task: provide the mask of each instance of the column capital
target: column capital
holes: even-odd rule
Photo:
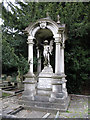
[[[65,47],[65,43],[61,43],[61,49],[64,49]]]
[[[33,39],[35,38],[32,36],[28,36],[28,40],[27,38],[28,42],[26,43],[30,44],[34,44]]]
[[[56,43],[60,43],[62,38],[61,34],[57,34],[54,36],[55,40]]]

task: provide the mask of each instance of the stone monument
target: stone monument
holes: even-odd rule
[[[21,99],[19,102],[19,103],[24,105],[24,107],[29,108],[41,109],[46,110],[55,110],[66,111],[70,100],[67,92],[66,85],[67,80],[65,78],[66,76],[64,72],[64,54],[65,40],[67,39],[65,31],[65,24],[61,24],[59,18],[60,18],[58,15],[58,19],[57,23],[52,20],[49,17],[38,20],[34,23],[33,24],[28,26],[25,30],[28,34],[28,61],[30,61],[30,67],[29,71],[25,76],[24,87],[24,91]],[[49,44],[48,40],[44,40],[43,50],[44,62],[44,67],[37,77],[35,75],[33,71],[33,46],[36,32],[40,29],[46,29],[46,28],[52,31],[54,40],[55,41],[51,40]],[[52,54],[53,46],[53,41],[55,44],[55,74],[51,65],[50,64],[50,55]],[[41,63],[42,62],[38,63],[41,64]],[[38,56],[39,58],[39,53]]]

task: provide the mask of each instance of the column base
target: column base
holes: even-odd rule
[[[25,100],[25,98],[28,98],[28,100],[33,100],[34,98],[35,93],[36,95],[36,86],[37,80],[36,82],[35,75],[33,73],[29,72],[25,75],[24,87],[24,91],[22,97],[23,100]]]
[[[52,91],[51,96],[49,100],[50,102],[54,102],[63,104],[64,102],[64,104],[69,102],[67,102],[68,98],[68,95],[66,87],[64,84],[66,84],[67,79],[66,81],[65,76],[67,75],[63,74],[54,74],[53,78],[52,87]]]

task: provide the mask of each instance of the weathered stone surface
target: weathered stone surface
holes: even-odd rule
[[[40,72],[39,77],[48,77],[52,77],[53,73],[53,70],[51,65],[49,66],[45,66],[41,73]],[[49,76],[47,76],[47,75],[48,75]]]
[[[52,110],[58,110],[63,111],[67,110],[68,105],[70,100],[68,96],[66,96],[67,92],[66,87],[65,89],[65,85],[63,89],[63,84],[67,81],[61,77],[64,77],[62,76],[57,74],[57,75],[53,73],[53,70],[51,66],[46,66],[39,75],[38,78],[38,84],[35,80],[35,78],[30,72],[30,75],[27,75],[25,81],[25,85],[24,89],[25,89],[22,96],[21,104],[24,104],[24,107],[33,108],[34,108],[34,107],[38,109],[40,108],[41,109],[50,110],[54,109]]]
[[[54,110],[57,111],[55,110],[66,111],[68,106],[69,101],[69,97],[66,101],[64,100],[62,100],[62,103],[58,102],[59,103],[54,102],[50,102],[46,101],[49,100],[45,98],[45,100],[41,98],[41,95],[40,98],[39,98],[35,101],[21,101],[23,100],[19,101],[20,103],[21,104],[25,106],[23,107],[30,108],[28,109],[33,108],[38,109],[36,108],[40,109],[44,110],[42,109],[48,110],[52,110],[50,111]],[[40,101],[40,99],[41,99],[41,100]],[[44,100],[44,101],[43,102],[43,100]],[[59,101],[60,101],[60,100],[59,99]]]
[[[66,84],[67,80],[65,79],[66,75],[64,73],[64,55],[65,41],[67,38],[65,34],[65,24],[60,24],[60,23],[59,19],[57,23],[56,23],[52,20],[49,18],[43,18],[34,23],[33,24],[28,26],[25,30],[26,31],[29,33],[28,38],[28,59],[30,67],[29,71],[25,76],[26,80],[25,78],[24,84],[25,82],[24,90],[22,98],[22,103],[26,104],[26,107],[35,107],[36,109],[36,105],[39,108],[48,109],[52,109],[66,110],[68,106],[69,102],[70,99],[69,99],[66,87]],[[44,29],[47,27],[47,29],[51,30],[54,39],[49,41],[50,40],[44,40],[43,45],[43,52],[41,49],[41,53],[40,53],[40,49],[38,45],[36,46],[37,50],[37,58],[39,59],[40,57],[40,61],[38,60],[38,63],[41,63],[37,65],[39,74],[37,77],[39,79],[35,80],[35,76],[33,73],[33,51],[33,46],[36,32],[41,28]],[[51,65],[50,64],[50,55],[52,55],[53,45],[53,41],[55,44],[55,73],[53,73],[53,70]],[[43,53],[44,59],[44,64],[43,62],[44,68],[41,72],[41,65],[42,57],[39,55],[42,53]],[[54,28],[56,29],[53,29]]]
[[[71,96],[71,100],[68,110],[65,112],[60,112],[59,117],[61,120],[63,120],[65,118],[88,118],[88,97],[82,96],[83,97],[78,96],[77,98],[74,94],[74,96]],[[34,117],[38,118],[42,118],[47,112],[50,112],[51,113],[49,117],[47,118],[52,118],[54,119],[56,115],[57,111],[54,112],[52,108],[50,111],[41,109],[37,109],[39,110],[37,111],[36,112],[37,108],[34,107],[34,109],[31,109],[31,108],[27,110],[25,109],[21,111],[14,115],[16,118],[36,118]],[[7,116],[7,112],[11,111],[20,106],[18,103],[18,101],[20,98],[20,96],[16,96],[12,97],[3,99],[0,99],[0,117],[2,117],[2,102],[3,104],[3,116]],[[10,114],[8,117],[10,116],[11,118]]]
[[[53,70],[51,66],[48,66],[44,67],[44,68],[40,74],[39,73],[38,79],[37,92],[38,95],[43,95],[41,94],[46,95],[50,95],[52,88],[52,82]]]
[[[36,84],[37,82],[35,78],[35,75],[29,71],[25,76],[26,77],[24,83],[24,91],[22,97],[23,100],[33,100],[34,98],[35,93],[36,95]]]
[[[39,101],[44,102],[49,102],[49,96],[46,96],[42,95],[44,96],[39,95],[35,95],[34,98],[35,101],[37,101],[41,102]]]

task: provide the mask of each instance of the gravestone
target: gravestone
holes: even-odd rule
[[[50,19],[50,17],[46,17],[48,18],[43,18],[28,26],[25,30],[29,35],[28,38],[28,61],[30,61],[30,68],[28,73],[26,74],[24,84],[24,91],[22,97],[22,98],[19,102],[28,108],[36,108],[46,110],[57,110],[66,111],[70,100],[67,92],[66,83],[67,81],[65,77],[66,77],[64,70],[64,52],[65,44],[66,38],[67,40],[66,33],[65,24],[61,24],[58,16],[58,20],[57,23]],[[53,41],[52,40],[48,41],[49,40],[43,40],[43,50],[44,64],[43,62],[44,68],[41,70],[43,71],[39,70],[39,73],[37,77],[35,75],[33,71],[33,47],[35,36],[35,35],[39,29],[49,29],[53,34]],[[54,74],[53,69],[50,63],[50,55],[52,55],[53,45],[53,43],[54,41],[55,45],[55,72]],[[41,49],[36,49],[39,50]],[[38,56],[39,58],[39,53]]]
[[[11,76],[7,76],[6,81],[7,83],[8,81],[8,86],[11,86],[12,85],[11,82],[12,77]]]

